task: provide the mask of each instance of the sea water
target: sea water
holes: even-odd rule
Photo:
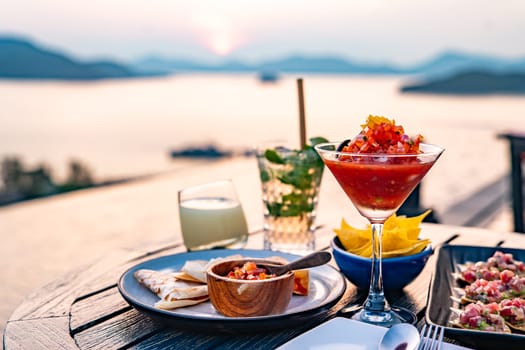
[[[97,180],[155,173],[191,167],[193,162],[170,159],[169,151],[174,148],[211,143],[225,149],[249,149],[265,141],[280,139],[299,144],[296,75],[286,75],[276,83],[262,84],[255,74],[180,74],[166,77],[85,82],[29,81],[0,80],[0,158],[17,155],[30,167],[44,162],[51,168],[54,177],[66,176],[68,161],[73,158],[83,160]],[[356,134],[369,114],[385,115],[395,119],[409,134],[422,133],[426,142],[443,146],[445,151],[437,166],[425,177],[422,198],[426,204],[439,210],[476,191],[480,185],[489,183],[508,172],[508,144],[496,136],[499,131],[523,128],[522,118],[525,114],[525,96],[460,96],[409,94],[400,93],[399,88],[413,78],[405,76],[303,75],[308,137],[321,135],[332,141],[343,140]],[[432,196],[425,195],[430,189]]]

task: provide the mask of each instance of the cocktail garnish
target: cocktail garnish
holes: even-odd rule
[[[408,136],[405,132],[403,126],[395,124],[395,121],[381,116],[377,116],[369,115],[365,124],[361,125],[363,130],[346,145],[340,147],[342,152],[357,153],[368,153],[373,154],[377,153],[386,154],[416,154],[421,153],[419,146],[423,138],[420,134],[415,137]]]
[[[329,142],[325,138],[319,137],[310,138],[311,145],[306,145],[304,149],[300,150],[290,150],[283,147],[279,147],[274,149],[266,149],[264,152],[264,159],[270,163],[283,166],[278,170],[274,169],[270,170],[270,167],[264,167],[260,172],[260,178],[263,185],[273,179],[269,171],[275,171],[274,177],[284,185],[289,186],[290,190],[273,201],[268,200],[266,205],[270,215],[277,217],[293,217],[312,212],[315,209],[311,199],[311,192],[315,190],[316,185],[316,181],[320,181],[324,166],[323,161],[313,147],[318,144]]]

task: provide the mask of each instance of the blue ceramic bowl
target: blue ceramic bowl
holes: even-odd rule
[[[385,290],[398,290],[402,289],[417,277],[424,267],[428,259],[433,252],[430,243],[424,250],[419,253],[413,255],[401,257],[387,258],[382,259],[383,284]],[[344,249],[338,238],[335,236],[331,243],[334,258],[341,271],[353,284],[362,289],[368,289],[370,284],[371,266],[371,259],[362,257],[348,252]]]

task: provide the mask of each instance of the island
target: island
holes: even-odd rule
[[[233,152],[227,150],[223,150],[212,144],[201,146],[190,146],[172,150],[170,152],[170,156],[173,158],[219,158],[232,156]]]
[[[443,78],[438,78],[424,82],[406,85],[399,90],[404,93],[420,93],[462,95],[483,95],[494,94],[521,95],[525,94],[525,73],[521,72],[508,72],[502,73],[487,71],[468,71],[455,74],[451,76]]]
[[[71,58],[61,53],[38,46],[29,41],[17,38],[7,37],[0,37],[0,78],[15,79],[19,80],[24,79],[63,80],[84,80],[117,79],[138,77],[143,75],[136,72],[124,65],[120,63],[109,60],[105,60],[84,62]]]

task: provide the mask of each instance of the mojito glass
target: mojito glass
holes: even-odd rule
[[[314,225],[320,185],[324,167],[322,160],[311,146],[307,146],[302,150],[295,150],[281,146],[261,147],[257,150],[257,158],[262,188],[262,196],[264,207],[264,248],[269,249],[304,254],[315,249]]]

